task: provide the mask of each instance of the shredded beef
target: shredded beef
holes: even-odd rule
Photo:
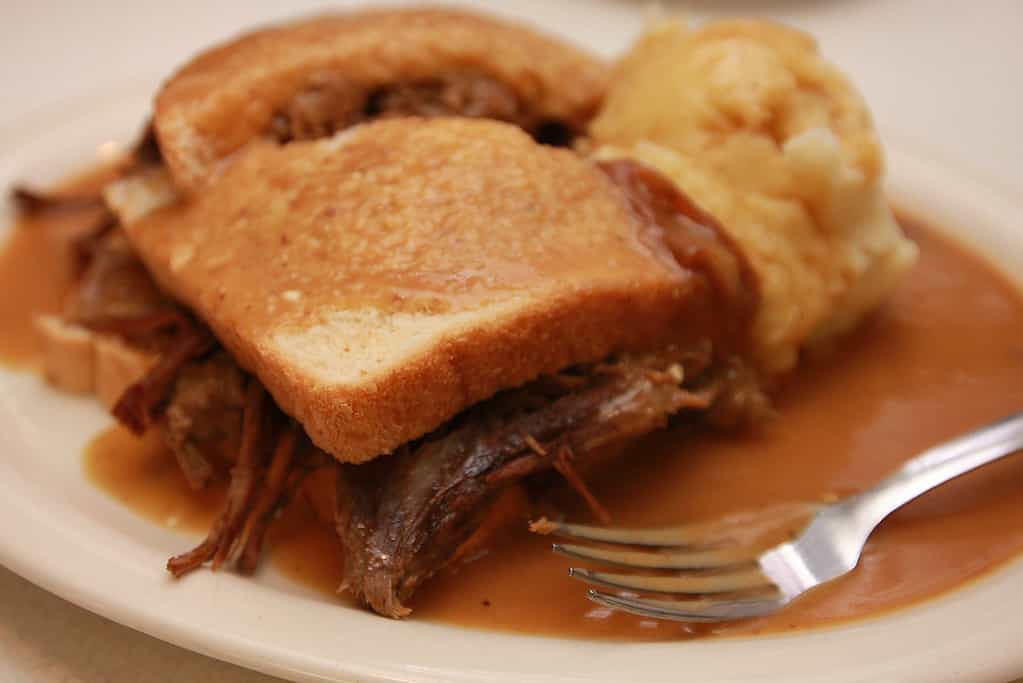
[[[206,539],[198,546],[189,551],[168,560],[167,568],[176,578],[212,560],[214,570],[223,563],[234,547],[240,530],[248,513],[254,494],[261,480],[263,446],[260,439],[264,432],[263,418],[264,400],[264,391],[258,382],[250,381],[246,389],[241,442],[237,460],[233,466],[224,510],[214,523]]]
[[[365,109],[368,116],[390,117],[411,115],[429,117],[454,115],[473,118],[490,118],[528,127],[531,123],[529,114],[516,96],[505,86],[485,76],[470,74],[448,74],[434,79],[395,85],[376,91],[368,98]]]
[[[284,108],[271,119],[271,133],[282,143],[326,137],[365,120],[365,94],[355,88],[345,79],[334,76],[323,76],[294,95]]]
[[[281,418],[273,405],[266,401],[261,386],[253,378],[246,389],[241,442],[236,462],[232,468],[225,504],[205,540],[193,549],[168,560],[167,569],[177,578],[209,562],[214,570],[235,557],[237,570],[251,574],[259,564],[266,532],[275,515],[290,501],[310,473],[331,459],[322,451],[309,447],[298,424],[291,420],[278,430],[274,428]],[[266,443],[275,443],[272,453],[267,455]]]
[[[203,356],[214,348],[215,340],[205,328],[190,326],[184,328],[141,379],[127,388],[111,410],[113,416],[123,425],[137,434],[142,434],[152,425],[158,422],[170,394],[182,369],[191,361]]]
[[[439,75],[429,79],[388,85],[367,93],[340,77],[322,76],[298,93],[271,120],[271,133],[280,143],[326,137],[359,123],[373,119],[407,116],[435,117],[440,116],[455,116],[492,119],[518,125],[544,144],[567,146],[574,137],[574,132],[564,123],[543,117],[505,85],[486,75],[469,72],[459,72]]]
[[[375,611],[393,618],[409,613],[405,603],[420,584],[445,565],[474,530],[498,493],[518,479],[559,466],[559,457],[582,463],[604,449],[663,427],[670,416],[689,408],[706,411],[722,392],[712,365],[700,372],[707,359],[693,356],[691,371],[672,358],[623,359],[561,374],[576,386],[553,398],[532,385],[500,395],[468,411],[449,431],[365,465],[339,467],[338,529],[345,546],[345,580],[347,588]],[[549,379],[541,381],[545,391],[553,384]]]
[[[10,192],[12,201],[19,212],[29,215],[54,212],[73,212],[85,209],[100,209],[103,205],[103,199],[98,193],[77,195],[73,194],[64,194],[43,192],[22,186],[14,186]]]
[[[67,301],[64,308],[64,315],[69,321],[88,327],[101,327],[104,321],[116,319],[139,319],[171,308],[170,302],[159,290],[145,267],[135,254],[122,230],[114,228],[108,230],[91,245],[86,265],[74,293]]]
[[[163,417],[163,437],[193,489],[203,489],[215,474],[215,463],[231,462],[236,458],[240,443],[244,397],[244,376],[227,352],[220,351],[205,360],[186,363],[177,375]]]
[[[205,359],[199,359],[215,345],[212,335],[177,307],[161,293],[145,267],[135,254],[123,232],[115,227],[96,240],[73,295],[65,302],[65,319],[95,331],[115,335],[131,346],[159,352],[159,360],[140,381],[128,388],[113,409],[114,415],[133,431],[142,432],[152,424],[160,424],[165,440],[175,455],[189,483],[195,488],[202,488],[214,473],[210,461],[233,459],[240,431],[242,373],[228,354],[221,352]]]

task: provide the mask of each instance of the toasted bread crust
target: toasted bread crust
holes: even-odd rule
[[[299,420],[315,443],[344,462],[363,462],[428,432],[471,404],[544,373],[627,349],[649,349],[692,336],[685,323],[699,280],[643,236],[646,227],[631,211],[621,191],[597,168],[568,151],[539,146],[513,125],[463,119],[402,119],[363,125],[325,141],[249,147],[216,184],[189,203],[159,211],[125,227],[130,238],[161,286],[198,313],[245,368],[258,376],[283,410]]]
[[[460,11],[418,8],[369,11],[344,15],[322,16],[252,32],[199,55],[168,80],[156,98],[154,120],[161,150],[179,188],[187,192],[196,191],[216,170],[218,162],[267,131],[274,113],[303,88],[339,77],[356,92],[369,92],[384,85],[425,79],[452,72],[480,73],[496,79],[548,117],[577,125],[580,130],[599,105],[608,75],[602,61],[557,40],[512,23]]]

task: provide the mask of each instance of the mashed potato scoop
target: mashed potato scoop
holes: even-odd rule
[[[843,74],[820,55],[813,38],[797,30],[762,21],[724,21],[693,30],[679,21],[663,21],[652,27],[619,63],[602,110],[589,129],[599,158],[632,157],[650,165],[672,178],[690,197],[721,222],[747,255],[760,279],[763,301],[753,327],[755,361],[768,376],[792,369],[802,348],[818,346],[851,328],[891,290],[901,274],[915,262],[917,250],[899,228],[883,192],[884,163],[880,144],[865,103]]]

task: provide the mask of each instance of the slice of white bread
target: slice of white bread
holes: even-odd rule
[[[608,73],[603,61],[558,40],[511,22],[451,9],[423,8],[391,8],[315,17],[252,32],[201,53],[169,79],[156,97],[154,122],[162,153],[177,186],[187,192],[197,191],[217,170],[218,164],[249,141],[268,134],[274,118],[295,96],[320,99],[339,115],[345,111],[361,112],[376,89],[396,84],[425,83],[451,75],[487,77],[506,88],[540,119],[560,120],[580,130],[599,105]]]
[[[243,367],[257,375],[282,409],[299,420],[315,443],[344,462],[363,462],[424,434],[472,404],[544,373],[627,349],[652,349],[699,334],[690,318],[694,297],[709,296],[700,275],[681,267],[665,249],[651,225],[638,217],[618,186],[592,164],[570,152],[538,145],[518,128],[490,121],[461,119],[397,119],[358,126],[332,138],[286,145],[256,144],[245,149],[219,180],[193,199],[154,212],[125,225],[126,233],[162,288],[199,314]],[[129,182],[106,193],[116,208],[143,205],[132,192],[152,192],[151,183]]]
[[[114,336],[98,334],[84,327],[68,322],[57,316],[41,315],[34,320],[40,342],[44,376],[51,385],[70,393],[93,393],[108,412],[128,387],[141,378],[155,360],[155,355],[130,346]]]
[[[68,393],[92,393],[95,387],[94,334],[86,328],[68,323],[58,316],[48,315],[40,315],[33,320],[43,363],[43,375],[50,384]]]

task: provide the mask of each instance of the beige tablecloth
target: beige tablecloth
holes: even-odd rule
[[[53,596],[0,566],[0,683],[102,683],[152,681],[167,683],[274,683],[280,680],[186,651],[98,616]]]

